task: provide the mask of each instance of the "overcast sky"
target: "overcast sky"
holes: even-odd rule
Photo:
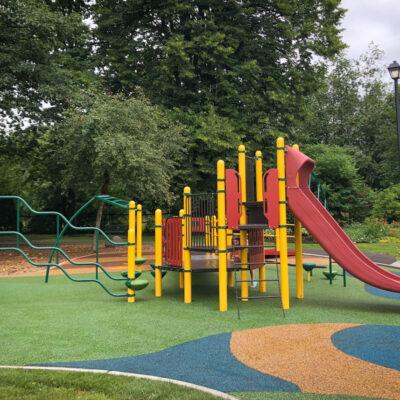
[[[348,10],[342,24],[344,29],[342,34],[344,42],[349,46],[347,52],[351,58],[358,58],[359,55],[366,51],[369,43],[374,42],[377,46],[385,52],[384,61],[386,66],[396,59],[400,64],[400,0],[342,0],[342,6]]]

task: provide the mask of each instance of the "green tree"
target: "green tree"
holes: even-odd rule
[[[51,122],[59,119],[64,108],[69,105],[77,89],[85,88],[93,84],[94,80],[89,53],[89,31],[76,7],[68,7],[68,1],[23,0],[25,1],[5,0],[0,5],[0,134],[6,130],[23,128],[27,125],[38,125]]]
[[[300,126],[300,139],[307,139],[311,143],[320,143],[351,147],[358,169],[369,185],[374,188],[382,188],[397,182],[400,178],[400,169],[398,161],[398,152],[396,144],[396,131],[393,98],[390,87],[382,79],[383,70],[380,65],[382,58],[382,53],[377,47],[371,46],[367,52],[357,60],[351,60],[342,55],[336,58],[329,71],[321,82],[319,90],[308,98],[308,117]],[[292,136],[296,140],[298,136],[297,132]]]
[[[94,94],[90,97],[86,94],[82,99],[82,107],[68,110],[62,122],[49,129],[40,136],[31,157],[35,160],[31,167],[29,179],[40,200],[40,207],[46,207],[48,202],[52,203],[61,198],[65,203],[66,213],[70,215],[77,205],[95,194],[111,194],[140,201],[148,210],[156,206],[169,206],[175,198],[172,182],[176,172],[176,167],[182,155],[184,145],[181,126],[171,121],[161,109],[152,105],[143,97],[125,99],[123,95],[113,96]],[[98,223],[100,224],[102,208],[99,208]]]
[[[319,144],[305,147],[306,154],[313,158],[316,162],[315,172],[328,195],[328,203],[329,211],[340,221],[346,223],[363,220],[369,215],[373,200],[373,192],[367,186],[357,170],[356,163],[352,154],[351,150],[339,146]]]
[[[252,0],[240,1],[234,0],[172,1],[164,2],[137,0],[97,0],[93,6],[92,11],[96,28],[93,33],[96,41],[96,56],[100,74],[112,92],[134,93],[140,86],[155,104],[203,115],[212,107],[216,116],[226,119],[239,137],[263,147],[271,144],[276,134],[271,134],[275,130],[286,130],[302,113],[304,97],[315,90],[320,67],[312,61],[314,57],[327,58],[334,56],[342,47],[339,24],[344,12],[340,5],[340,0],[276,0],[261,2]],[[212,148],[205,148],[196,164],[203,164],[202,155],[210,151],[209,165],[212,161]],[[202,141],[201,137],[194,136],[192,144]],[[225,141],[231,140],[232,136],[229,128]],[[203,135],[198,129],[193,134]],[[219,140],[224,140],[222,131]]]
[[[394,221],[400,222],[400,184],[396,184],[381,191],[376,194],[376,200],[374,204],[373,213],[376,217],[385,219],[390,223]]]

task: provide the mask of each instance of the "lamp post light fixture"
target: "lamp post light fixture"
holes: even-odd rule
[[[400,152],[400,103],[398,82],[400,77],[400,65],[395,61],[394,61],[388,66],[388,70],[391,77],[394,81],[395,99],[396,110],[397,130],[397,135],[399,150]]]

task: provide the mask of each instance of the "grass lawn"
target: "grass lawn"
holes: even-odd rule
[[[7,369],[0,369],[0,400],[47,400],[125,400],[129,399],[136,400],[171,400],[175,399],[184,400],[212,400],[217,398],[209,394],[169,383],[127,377],[98,374],[57,371],[42,371]],[[329,395],[323,396],[319,395],[299,393],[276,393],[234,393],[235,396],[242,400],[316,400],[320,399],[329,400],[346,400],[367,399],[364,397]]]
[[[294,299],[294,269],[290,269],[291,290],[292,294],[290,310],[283,315],[278,298],[240,304],[241,318],[238,320],[233,290],[230,290],[229,311],[222,314],[217,311],[218,288],[217,283],[217,274],[193,274],[193,303],[189,305],[183,303],[183,293],[178,287],[178,274],[169,272],[163,280],[163,298],[154,298],[154,279],[148,274],[150,284],[146,290],[139,292],[136,304],[128,304],[125,299],[112,298],[106,294],[95,284],[72,283],[62,276],[51,276],[49,284],[43,284],[43,277],[21,277],[0,279],[0,341],[3,345],[0,354],[0,365],[18,365],[64,361],[92,360],[143,354],[159,351],[178,344],[210,335],[272,325],[332,322],[343,322],[369,324],[400,325],[400,301],[374,296],[365,291],[362,283],[353,278],[349,278],[347,287],[343,289],[340,278],[331,285],[323,278],[320,269],[315,273],[311,283],[305,283],[305,300]],[[15,371],[9,372],[0,371],[0,399],[91,399],[206,399],[207,395],[169,385],[119,377],[61,373]],[[233,393],[242,400],[276,400],[355,399],[354,397],[313,395],[298,393],[250,393]],[[116,292],[126,291],[121,283],[105,281]],[[277,293],[276,283],[269,283],[270,294]],[[271,269],[268,277],[274,277],[276,272]]]
[[[397,243],[357,243],[357,247],[364,252],[369,252],[385,254],[397,257],[397,259],[400,259],[400,245]],[[303,243],[303,250],[310,249],[321,249],[320,245],[315,243]]]
[[[72,372],[58,372],[6,369],[0,369],[0,400],[15,400],[19,399],[32,400],[122,400],[130,399],[139,400],[170,400],[174,399],[191,400],[215,400],[216,397],[203,392],[169,383],[135,378],[114,376],[102,374],[88,374]]]
[[[241,304],[241,319],[238,321],[233,291],[231,289],[229,312],[221,314],[217,310],[217,274],[195,274],[193,278],[193,302],[190,306],[182,302],[182,292],[178,287],[178,274],[168,273],[164,279],[164,292],[161,298],[154,298],[154,279],[149,275],[150,287],[139,293],[136,304],[128,304],[125,299],[112,298],[107,295],[95,284],[70,282],[64,276],[53,276],[48,284],[43,284],[43,277],[24,277],[0,279],[0,341],[4,344],[0,356],[0,364],[21,364],[98,359],[155,352],[177,344],[209,335],[243,329],[281,324],[331,322],[345,322],[400,325],[399,301],[373,296],[365,291],[362,283],[353,278],[349,279],[347,288],[342,287],[339,279],[331,286],[322,277],[322,271],[317,271],[311,283],[305,286],[305,300],[294,300],[294,269],[290,269],[292,295],[291,308],[284,317],[277,298],[261,302],[255,301]],[[124,292],[122,283],[111,282],[110,287],[115,291]],[[275,292],[274,283],[270,283],[271,294]],[[272,270],[268,276],[275,276]]]

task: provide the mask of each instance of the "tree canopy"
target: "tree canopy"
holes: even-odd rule
[[[390,198],[392,204],[397,196],[377,197],[372,193],[396,185],[400,179],[392,92],[382,79],[380,66],[381,52],[373,47],[359,60],[348,59],[343,51],[340,23],[345,13],[340,0],[269,0],[262,2],[251,0],[152,1],[138,0],[30,0],[18,1],[4,0],[0,5],[0,192],[24,195],[37,206],[60,210],[68,215],[86,198],[103,192],[143,201],[148,208],[171,205],[175,212],[179,206],[173,201],[187,183],[200,191],[215,189],[215,163],[221,157],[230,164],[235,158],[237,145],[244,142],[250,152],[260,148],[267,156],[267,165],[275,164],[272,153],[277,135],[284,135],[290,143],[297,142],[317,160],[317,173],[331,193],[330,204],[335,215],[344,221],[361,220],[369,213],[374,199]],[[388,210],[386,217],[398,214]],[[7,214],[5,207],[0,213]]]

